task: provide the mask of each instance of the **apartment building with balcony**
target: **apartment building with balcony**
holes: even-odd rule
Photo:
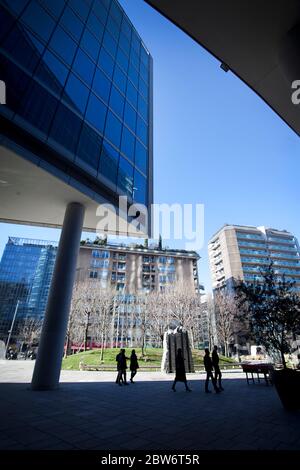
[[[81,246],[77,266],[77,280],[89,279],[99,279],[104,287],[109,286],[115,287],[117,291],[130,295],[143,292],[147,293],[155,291],[158,292],[164,291],[167,285],[184,282],[187,288],[194,289],[198,292],[199,287],[197,261],[200,259],[199,255],[193,251],[144,248],[134,246],[118,245],[109,244],[104,246],[100,246],[88,243]]]
[[[209,241],[208,249],[213,289],[216,290],[225,287],[230,290],[238,279],[251,282],[255,280],[259,281],[263,281],[262,273],[267,266],[272,262],[275,273],[280,278],[284,274],[286,279],[295,282],[295,289],[300,292],[300,248],[297,238],[291,233],[285,230],[262,227],[231,225],[224,225]]]

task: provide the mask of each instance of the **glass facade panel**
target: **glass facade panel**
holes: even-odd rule
[[[64,12],[60,21],[63,27],[73,36],[75,40],[79,40],[84,27],[83,23],[82,23],[78,17],[69,6],[66,6]]]
[[[92,32],[93,32],[95,36],[101,44],[102,40],[104,31],[104,26],[94,13],[92,13],[94,12],[90,13],[88,20],[87,25]]]
[[[93,78],[95,67],[95,65],[84,52],[80,49],[78,49],[73,66],[73,68],[88,85],[91,85]]]
[[[78,157],[89,165],[96,170],[97,170],[99,162],[101,152],[102,144],[102,138],[88,125],[84,124],[82,128],[78,147],[77,152]]]
[[[65,90],[68,97],[75,108],[80,112],[84,114],[86,106],[89,93],[89,89],[76,77],[71,73],[68,80]]]
[[[50,42],[50,46],[53,50],[56,53],[69,65],[71,65],[75,54],[76,48],[76,44],[66,32],[59,26],[58,26],[55,31],[52,37]]]
[[[98,64],[103,71],[111,78],[113,74],[114,64],[113,60],[109,53],[103,48],[102,47],[99,56]]]
[[[109,100],[110,91],[111,87],[111,82],[102,71],[98,68],[96,68],[93,84],[93,89],[107,104]]]
[[[124,98],[118,90],[113,86],[112,86],[109,104],[112,110],[121,118],[123,117],[124,104],[125,100]]]
[[[121,133],[122,125],[120,120],[110,111],[108,111],[106,122],[105,135],[110,141],[112,143],[117,147],[121,146],[120,145]]]
[[[72,152],[75,152],[77,142],[81,125],[80,119],[68,108],[62,104],[60,104],[57,109],[50,133],[50,137],[51,137]]]
[[[61,93],[65,84],[68,73],[68,70],[59,59],[47,50],[43,57],[43,61],[41,62],[37,71],[37,76],[49,86],[53,90],[59,94]]]
[[[147,157],[147,151],[145,147],[137,140],[136,143],[135,160],[135,164],[142,172],[146,174],[147,172],[147,164],[148,166]]]
[[[86,120],[92,124],[95,128],[101,132],[103,132],[105,121],[106,114],[107,110],[106,106],[93,94],[91,93],[89,100],[89,103],[87,109],[86,116]]]
[[[101,155],[99,169],[99,173],[109,179],[112,183],[117,184],[117,175],[119,160],[119,153],[110,145],[106,142],[104,142]]]
[[[26,9],[22,14],[21,21],[24,23],[38,35],[47,43],[55,27],[55,22],[47,12],[39,5],[37,1],[32,0],[28,5]]]
[[[57,100],[50,94],[45,91],[45,89],[36,83],[32,82],[26,93],[24,95],[19,107],[17,111],[22,117],[42,131],[46,134],[48,133],[56,108],[57,104]]]
[[[147,204],[147,181],[146,179],[139,171],[135,170],[134,177],[134,200],[141,204]]]
[[[120,159],[118,175],[118,185],[125,194],[131,197],[132,196],[133,186],[133,166],[125,159],[121,156],[120,155]]]
[[[123,129],[122,135],[121,150],[126,156],[129,159],[134,163],[135,140],[134,135],[124,126]]]
[[[99,43],[93,34],[87,29],[83,33],[81,41],[81,47],[91,56],[93,60],[97,60],[100,47]]]

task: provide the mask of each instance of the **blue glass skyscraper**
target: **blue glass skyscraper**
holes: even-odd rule
[[[38,240],[24,239],[14,237],[10,237],[6,245],[0,264],[0,339],[6,340],[18,300],[19,302],[15,326],[12,337],[12,339],[18,338],[19,327],[27,317],[36,319],[40,319],[44,316],[49,289],[51,281],[57,249],[57,243]]]

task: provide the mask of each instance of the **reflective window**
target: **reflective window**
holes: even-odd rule
[[[105,136],[117,147],[121,146],[120,145],[121,131],[122,125],[119,119],[110,111],[108,111],[107,119],[106,121]]]
[[[130,43],[128,37],[121,31],[119,39],[119,45],[128,56],[130,53]]]
[[[118,187],[125,193],[130,196],[132,196],[133,186],[133,167],[126,159],[121,156],[120,155],[120,159],[118,173]]]
[[[89,16],[87,24],[90,29],[95,35],[100,43],[101,43],[104,31],[104,27],[103,24],[102,24],[94,13],[91,13]]]
[[[52,1],[46,0],[39,0],[47,10],[51,12],[53,16],[55,16],[57,19],[61,14],[62,12],[64,7],[64,3],[60,0],[50,0]]]
[[[113,86],[112,87],[111,92],[109,105],[121,119],[123,117],[124,103],[125,99],[124,98],[117,89]]]
[[[148,121],[148,108],[146,103],[143,98],[139,94],[138,101],[138,110],[141,115],[144,119],[146,121]]]
[[[137,121],[136,134],[145,145],[146,147],[148,144],[148,130],[146,125],[142,119],[138,116],[137,117]]]
[[[134,161],[135,141],[134,135],[125,127],[123,127],[122,136],[121,146],[121,150],[133,163]]]
[[[28,4],[28,0],[14,0],[13,2],[10,0],[6,0],[6,2],[9,6],[12,11],[14,11],[18,16],[26,6]],[[2,22],[1,25],[2,27]]]
[[[49,39],[55,26],[55,22],[47,12],[34,0],[32,0],[22,15],[21,19],[30,27],[32,28],[34,32],[47,42]]]
[[[59,26],[58,26],[55,31],[51,39],[50,43],[50,47],[61,57],[62,57],[70,66],[72,62],[75,54],[76,48],[76,44],[67,33],[65,33],[63,29]]]
[[[90,122],[93,126],[101,132],[103,132],[104,127],[107,108],[95,95],[91,93],[89,100],[89,102],[86,114],[86,120]]]
[[[136,118],[137,116],[135,111],[133,107],[126,101],[125,104],[124,116],[124,120],[128,127],[130,127],[135,133],[136,125]]]
[[[131,65],[133,65],[137,71],[138,69],[139,71],[139,59],[138,55],[134,49],[132,47],[130,54],[130,59]]]
[[[33,81],[24,96],[17,111],[20,115],[36,127],[43,131],[47,135],[54,114],[56,109],[57,104],[57,100],[50,94],[41,86],[34,82]]]
[[[94,76],[93,87],[93,91],[99,95],[104,101],[108,103],[110,93],[111,83],[109,79],[106,76],[100,69],[96,68],[96,71]]]
[[[113,80],[114,82],[121,91],[125,94],[126,88],[126,84],[127,80],[126,76],[120,68],[116,65],[115,67]]]
[[[125,15],[123,15],[121,29],[128,38],[130,41],[131,37],[131,33],[132,29],[130,24],[126,18]]]
[[[126,72],[127,72],[129,61],[129,60],[125,53],[119,48],[117,53],[116,60],[119,66]]]
[[[91,85],[93,77],[95,66],[95,65],[84,52],[79,49],[78,49],[73,66],[73,68],[85,81],[88,85]]]
[[[43,56],[43,60],[40,64],[38,69],[37,74],[43,81],[55,91],[59,93],[61,92],[65,83],[68,72],[68,70],[51,52],[47,50]]]
[[[147,182],[146,178],[142,175],[136,170],[135,169],[134,176],[134,200],[139,203],[147,205],[146,195],[147,193]]]
[[[72,7],[78,14],[82,19],[85,22],[87,18],[89,11],[89,7],[85,1],[83,0],[72,0],[70,3]]]
[[[104,6],[99,0],[96,0],[94,3],[93,7],[93,11],[105,25],[106,21],[108,13],[107,9]]]
[[[139,84],[139,91],[146,100],[148,99],[148,87],[142,79],[140,77]]]
[[[130,64],[129,67],[128,71],[128,75],[132,82],[135,86],[137,88],[138,88],[139,78],[138,72],[132,64]]]
[[[90,33],[88,29],[86,29],[83,34],[81,41],[81,46],[95,61],[97,60],[100,47],[100,45],[92,33]]]
[[[104,140],[101,155],[99,168],[99,172],[106,177],[112,182],[116,185],[117,179],[117,171],[119,159],[119,155],[117,151]]]
[[[104,34],[103,40],[103,44],[107,51],[113,56],[115,56],[117,48],[117,43],[116,41],[108,31],[107,30]]]
[[[140,41],[138,37],[136,32],[133,29],[132,32],[131,45],[134,50],[138,55],[139,57],[140,49]]]
[[[10,32],[5,39],[2,44],[2,48],[6,51],[13,56],[14,60],[25,67],[29,71],[34,71],[40,59],[40,54],[44,47],[36,38],[30,34],[25,35],[17,25],[10,31]]]
[[[79,133],[81,124],[81,120],[70,110],[62,104],[60,104],[57,109],[53,123],[51,129],[50,135],[53,139],[61,144],[67,148],[74,153],[75,151]]]
[[[77,155],[84,161],[89,164],[92,168],[97,169],[101,152],[102,144],[102,138],[92,129],[87,124],[83,124],[79,143],[77,151]]]
[[[112,77],[113,72],[114,64],[112,57],[108,54],[104,48],[101,48],[98,61],[99,66],[104,70],[109,77]]]
[[[146,83],[148,84],[149,80],[149,75],[148,70],[142,62],[140,65],[140,72],[141,76]]]
[[[117,24],[120,27],[122,21],[122,17],[123,15],[121,10],[117,2],[112,2],[111,5],[110,9],[110,13]]]
[[[140,51],[141,53],[140,58],[141,56],[141,60],[145,66],[146,67],[148,67],[149,61],[149,55],[143,46],[141,46],[141,51]]]
[[[116,41],[118,41],[119,35],[119,30],[118,26],[115,21],[110,15],[107,22],[107,28]]]
[[[137,91],[130,81],[128,81],[127,86],[127,92],[126,94],[127,98],[135,108],[137,105],[137,101],[138,95]]]
[[[67,6],[64,12],[60,21],[63,26],[71,33],[74,38],[78,40],[80,39],[83,28],[83,23],[79,20],[78,16],[74,13],[72,9]]]
[[[1,26],[0,31],[0,41],[3,39],[10,30],[14,23],[14,19],[11,14],[8,13],[4,8],[0,8],[0,22]]]
[[[77,78],[71,73],[68,79],[67,85],[66,86],[65,91],[72,104],[83,114],[84,114],[86,106],[89,93],[89,89]]]
[[[147,172],[147,151],[145,147],[137,140],[136,141],[135,160],[135,165],[142,171],[146,174]]]

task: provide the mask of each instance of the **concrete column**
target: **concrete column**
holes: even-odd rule
[[[66,210],[53,273],[41,336],[39,344],[38,353],[31,384],[32,390],[54,390],[58,388],[64,346],[73,286],[75,278],[76,266],[79,249],[85,209],[82,204],[74,202],[68,204]]]

